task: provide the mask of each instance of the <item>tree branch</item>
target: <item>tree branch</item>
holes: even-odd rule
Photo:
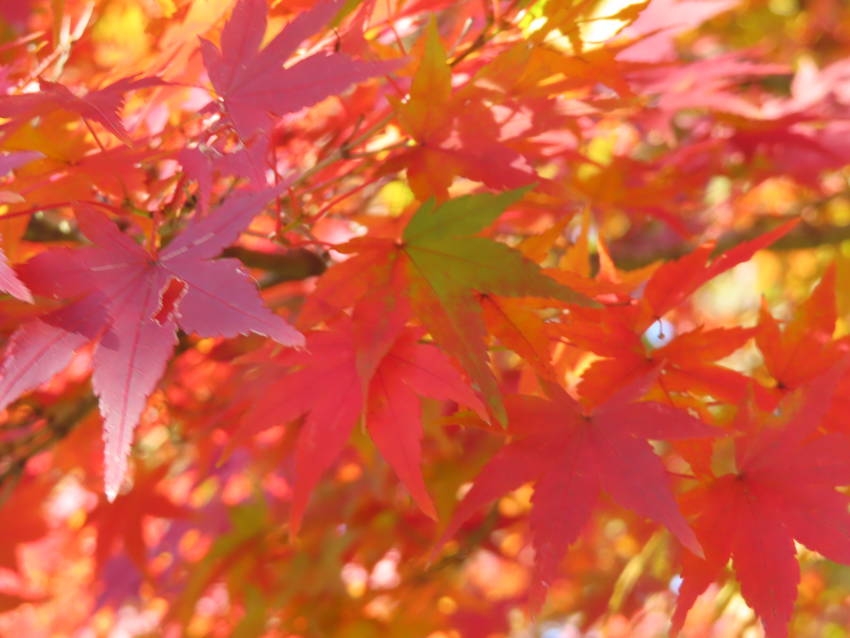
[[[669,246],[656,247],[652,250],[643,250],[630,239],[611,242],[610,250],[617,267],[626,270],[633,270],[661,260],[666,261],[679,258],[693,251],[696,246],[693,242],[684,241]],[[850,239],[850,225],[834,226],[816,225],[805,222],[801,222],[790,232],[766,249],[774,251],[786,251],[813,248],[826,245],[836,245]],[[786,221],[786,217],[775,220],[764,219],[744,230],[726,232],[719,238],[714,252],[715,256],[739,244],[756,238]]]
[[[271,253],[253,250],[239,246],[233,246],[223,251],[221,256],[239,259],[246,267],[264,270],[267,274],[260,283],[262,289],[287,281],[296,281],[322,274],[326,268],[326,264],[322,257],[314,252],[304,248],[292,248],[283,253]],[[39,242],[68,241],[84,241],[75,224],[69,224],[63,219],[59,220],[50,215],[32,216],[25,235],[25,240]]]

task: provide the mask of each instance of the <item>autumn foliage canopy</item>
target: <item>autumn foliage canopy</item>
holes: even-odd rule
[[[0,636],[186,636],[491,638],[529,636],[848,636],[850,608],[850,5],[834,0],[15,0],[0,6]]]

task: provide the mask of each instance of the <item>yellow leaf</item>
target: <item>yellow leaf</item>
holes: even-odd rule
[[[431,19],[426,30],[424,52],[419,66],[414,77],[410,92],[410,100],[401,106],[399,114],[403,124],[416,136],[422,135],[443,119],[439,116],[446,110],[451,99],[451,69],[446,60],[446,52],[441,43],[435,20]]]

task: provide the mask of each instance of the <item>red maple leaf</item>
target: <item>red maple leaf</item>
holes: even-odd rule
[[[291,421],[303,414],[309,413],[300,432],[295,453],[295,481],[290,521],[292,533],[297,533],[310,494],[322,475],[342,452],[359,417],[365,411],[365,424],[370,436],[423,512],[436,519],[436,512],[421,475],[421,422],[419,397],[426,396],[442,400],[450,400],[473,408],[483,415],[483,407],[446,356],[436,347],[418,342],[422,329],[387,328],[379,338],[364,334],[369,329],[344,318],[334,323],[332,330],[312,332],[308,337],[306,352],[285,352],[275,363],[289,370],[283,376],[276,370],[271,385],[262,388],[263,398],[259,399],[246,420],[253,428]],[[328,383],[333,383],[333,393],[328,393]]]
[[[667,312],[680,304],[702,286],[713,278],[739,264],[748,260],[759,250],[771,245],[790,231],[800,222],[795,218],[754,239],[741,243],[726,251],[714,259],[709,261],[715,247],[715,242],[707,242],[688,255],[680,259],[663,264],[653,275],[646,286],[642,300],[643,312],[641,327],[645,329],[654,321],[664,316]]]
[[[269,336],[284,345],[303,346],[303,336],[264,306],[251,279],[235,259],[210,260],[231,243],[277,191],[267,190],[233,196],[212,215],[192,220],[184,232],[156,255],[150,254],[100,214],[84,208],[77,213],[81,231],[96,245],[76,250],[54,250],[43,253],[21,267],[21,276],[36,294],[78,299],[71,304],[21,326],[11,337],[1,368],[0,403],[3,407],[20,395],[52,377],[66,366],[74,351],[94,338],[99,340],[93,356],[93,383],[104,419],[106,447],[105,490],[111,500],[117,495],[124,474],[133,431],[148,398],[162,374],[175,342],[178,324],[183,330],[206,336],[230,337],[251,332]]]
[[[536,556],[530,596],[533,606],[539,606],[548,583],[557,576],[559,563],[567,548],[579,535],[604,489],[620,504],[664,525],[690,550],[701,554],[699,542],[677,507],[662,463],[654,453],[647,439],[671,439],[713,436],[716,431],[682,410],[657,402],[635,402],[654,379],[654,373],[625,387],[590,412],[584,412],[574,399],[558,387],[549,385],[550,399],[531,396],[511,396],[506,401],[510,433],[515,437],[486,464],[457,510],[443,537],[448,539],[479,508],[527,482],[535,483],[530,525]]]
[[[279,116],[311,105],[331,95],[339,94],[352,84],[388,72],[397,66],[398,62],[355,60],[342,53],[318,53],[305,58],[288,67],[281,66],[296,50],[303,40],[314,34],[330,20],[343,6],[342,0],[323,0],[312,9],[299,15],[260,51],[260,47],[266,28],[268,5],[265,0],[239,0],[223,30],[220,50],[208,40],[201,38],[201,51],[209,77],[222,102],[223,108],[241,137],[246,140],[261,130],[270,129],[269,113]]]
[[[781,331],[779,322],[763,306],[761,310],[756,335],[756,342],[764,358],[765,367],[776,382],[779,392],[796,389],[822,374],[844,356],[840,344],[832,339],[837,317],[836,296],[836,270],[834,264],[826,270],[821,280],[807,300],[797,308],[793,318]]]
[[[850,562],[850,518],[847,495],[836,491],[835,487],[850,484],[850,437],[837,433],[813,436],[830,403],[837,380],[844,366],[838,365],[805,388],[802,405],[783,428],[762,426],[768,418],[745,408],[739,413],[738,426],[746,432],[736,440],[733,471],[716,477],[685,495],[682,511],[695,516],[694,528],[705,551],[705,560],[683,555],[683,580],[673,621],[673,633],[681,628],[687,613],[700,593],[719,576],[731,558],[745,600],[761,618],[768,638],[784,638],[796,596],[800,575],[794,539],[829,558],[844,563]]]
[[[553,325],[553,330],[574,344],[606,358],[595,363],[581,376],[580,393],[593,404],[599,402],[615,388],[645,374],[661,362],[663,375],[658,380],[666,391],[684,391],[707,394],[732,402],[743,400],[749,381],[744,375],[713,363],[744,345],[754,333],[753,329],[738,328],[698,329],[678,335],[662,348],[648,349],[641,338],[651,325],[690,296],[700,287],[718,275],[749,259],[758,251],[779,239],[796,225],[797,220],[792,220],[755,239],[740,244],[709,261],[714,248],[714,242],[707,242],[679,260],[665,263],[655,271],[646,284],[643,296],[634,304],[626,306],[613,306],[602,309],[586,308],[572,308],[569,321]]]
[[[579,387],[580,395],[594,405],[602,400],[615,388],[645,374],[658,365],[662,367],[658,382],[664,392],[685,392],[708,395],[730,402],[744,400],[750,381],[748,377],[714,362],[742,347],[753,335],[754,329],[736,328],[698,329],[678,335],[662,347],[652,348],[613,312],[596,313],[582,308],[573,311],[571,321],[558,325],[556,330],[576,345],[606,358],[594,362],[583,374]]]

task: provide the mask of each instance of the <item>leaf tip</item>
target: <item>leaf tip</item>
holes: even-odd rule
[[[436,522],[439,522],[439,518],[433,502],[428,498],[427,500],[419,504],[420,509],[427,517]]]
[[[299,351],[306,352],[306,339],[302,332],[298,330],[281,318],[277,317],[278,321],[273,330],[264,331],[259,333],[270,337],[280,344],[286,347],[292,348]]]
[[[688,528],[689,534],[683,536],[680,540],[686,548],[696,556],[702,560],[705,560],[705,554],[702,546],[689,526]]]

